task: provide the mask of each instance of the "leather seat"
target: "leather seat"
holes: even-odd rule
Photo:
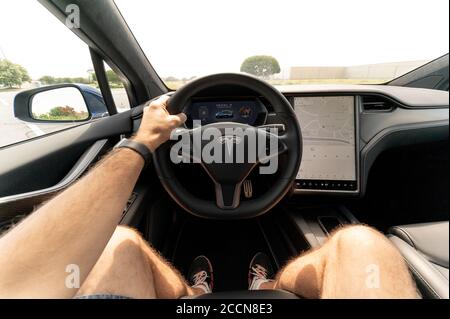
[[[401,252],[408,264],[416,280],[419,289],[425,298],[449,299],[449,221],[443,222],[416,224],[392,227],[389,231],[388,237]]]

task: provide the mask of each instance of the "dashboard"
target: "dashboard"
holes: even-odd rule
[[[294,193],[303,196],[317,195],[330,196],[364,196],[366,192],[371,168],[381,153],[389,150],[443,141],[449,142],[449,93],[444,91],[379,85],[291,85],[278,88],[291,103],[302,125],[305,143],[302,165],[297,175]],[[108,121],[94,121],[70,129],[44,139],[37,139],[2,150],[5,156],[0,157],[0,175],[8,179],[12,172],[18,172],[27,166],[21,161],[10,161],[11,158],[24,159],[31,145],[37,158],[48,158],[50,152],[57,152],[69,140],[76,144],[86,143],[93,130],[110,134],[121,134],[128,130],[129,116],[125,117],[121,117],[123,124],[113,125]],[[72,184],[81,176],[106,152],[111,148],[107,138],[99,140],[89,147],[76,164],[72,167],[71,172],[58,183],[49,187],[8,196],[11,186],[7,183],[0,183],[0,193],[0,212],[28,212],[48,197]],[[353,166],[350,158],[340,162],[332,162],[325,154],[343,155],[350,153],[350,146],[335,151],[334,147],[342,145],[332,141],[326,144],[318,143],[317,137],[321,138],[321,131],[308,129],[307,125],[315,121],[302,116],[312,112],[314,118],[322,120],[335,128],[345,119],[349,120],[352,112],[350,105],[354,101],[355,128],[354,145],[356,152]],[[335,183],[352,180],[354,166],[356,173],[356,190],[340,190],[324,188],[320,175],[327,174],[322,166],[332,166],[336,172],[344,168],[346,173],[338,179],[328,181]],[[257,101],[264,104],[266,124],[274,124],[273,111],[268,103],[239,93],[242,101]],[[145,103],[128,112],[133,120],[133,130],[136,131],[140,124]],[[336,113],[339,105],[343,108],[339,123],[327,118],[327,111]],[[213,106],[219,108],[221,103],[204,99],[193,102],[215,102],[220,104]],[[321,163],[316,165],[313,160],[322,154]],[[239,99],[224,98],[219,100],[234,102]],[[240,111],[239,102],[231,109]],[[347,144],[352,145],[352,139],[348,139]],[[256,126],[262,119],[257,117]],[[350,121],[348,131],[352,131]],[[311,171],[304,171],[307,166]],[[223,94],[219,96],[230,96]]]
[[[302,161],[294,183],[295,193],[302,194],[330,194],[348,196],[359,196],[364,194],[370,169],[377,156],[384,150],[403,145],[416,144],[430,139],[435,140],[438,136],[448,139],[448,92],[423,89],[384,86],[360,85],[333,85],[319,86],[304,85],[279,88],[292,105],[301,127],[303,139],[303,152]],[[237,122],[255,126],[277,123],[271,122],[272,106],[260,97],[249,94],[237,94],[236,96],[211,99],[205,98],[194,99],[185,109],[188,119],[185,126],[192,127],[194,120],[200,121],[202,125],[218,122]]]

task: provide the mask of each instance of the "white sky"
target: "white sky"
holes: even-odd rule
[[[277,58],[283,68],[294,66],[341,66],[413,60],[430,60],[449,52],[449,0],[330,0],[232,0],[222,1],[200,0],[143,1],[139,0],[116,0],[117,4],[149,59],[161,76],[186,77],[224,71],[238,72],[242,62],[246,57],[257,54],[269,54]],[[9,59],[26,67],[34,79],[47,74],[55,76],[86,76],[88,69],[92,68],[88,51],[85,45],[62,24],[34,0],[0,0],[0,59],[5,55]]]
[[[0,0],[0,59],[5,57],[15,63],[23,65],[29,72],[32,78],[36,79],[44,75],[63,77],[87,76],[87,70],[92,68],[89,52],[86,45],[62,23],[35,0]]]

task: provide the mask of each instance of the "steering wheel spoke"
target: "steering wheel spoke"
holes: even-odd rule
[[[215,188],[216,204],[219,208],[224,209],[234,209],[238,207],[240,203],[240,198],[242,182],[234,184],[225,184],[215,183]]]
[[[284,134],[286,130],[286,128],[284,124],[280,124],[276,123],[274,124],[267,124],[258,126],[259,129],[261,129],[265,130],[269,132],[271,131],[275,131],[280,135]]]

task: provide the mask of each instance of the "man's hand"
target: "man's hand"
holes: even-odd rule
[[[186,115],[182,113],[175,115],[170,115],[166,109],[169,98],[168,96],[161,96],[160,98],[150,103],[150,105],[144,108],[142,121],[139,130],[133,140],[142,143],[148,147],[153,153],[159,146],[170,138],[171,131],[183,124],[186,120]]]

